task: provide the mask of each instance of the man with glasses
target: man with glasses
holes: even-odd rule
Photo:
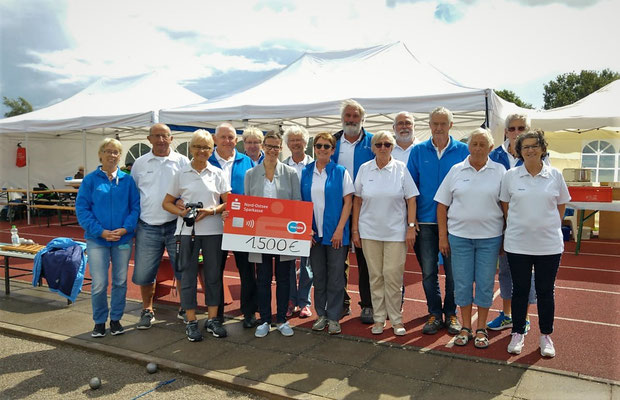
[[[246,155],[242,154],[235,149],[238,140],[235,128],[229,123],[222,123],[215,129],[214,139],[216,147],[208,161],[216,167],[222,169],[232,188],[231,194],[244,194],[244,180],[246,172],[255,166],[254,161]],[[243,327],[249,329],[256,325],[255,314],[257,310],[256,283],[254,264],[248,262],[248,252],[233,251],[234,256],[240,279],[241,287],[240,302],[241,310],[244,316]],[[224,297],[222,292],[217,318],[222,322],[224,317]],[[223,251],[221,266],[222,281],[226,261],[228,255],[228,251]]]
[[[393,130],[396,141],[396,145],[392,152],[392,157],[407,164],[411,150],[414,146],[420,142],[415,136],[415,124],[413,114],[405,111],[400,111],[395,117],[393,125]]]
[[[423,274],[423,286],[427,302],[429,317],[422,330],[423,334],[436,334],[440,328],[444,327],[443,315],[449,333],[453,335],[460,334],[461,326],[456,316],[456,306],[454,296],[454,286],[450,255],[443,255],[443,262],[446,279],[443,306],[438,276],[439,235],[436,213],[437,204],[434,200],[435,195],[444,178],[452,166],[464,160],[469,154],[467,145],[451,137],[449,132],[453,125],[453,115],[449,110],[443,107],[438,107],[431,112],[429,125],[432,135],[430,139],[413,147],[408,162],[407,166],[420,193],[417,199],[417,217],[416,226],[418,230],[418,234],[414,249]]]
[[[345,167],[354,181],[360,166],[375,157],[371,147],[372,134],[366,131],[363,127],[365,116],[365,109],[355,100],[349,99],[341,102],[341,119],[343,129],[335,134],[336,142],[336,148],[332,158],[334,162]],[[355,252],[358,265],[360,301],[361,311],[360,318],[363,324],[374,324],[368,269],[366,261],[361,247],[355,247]],[[343,307],[343,315],[348,315],[350,311],[350,299],[345,289],[345,303]],[[345,276],[348,277],[348,264],[345,268]]]
[[[493,150],[489,155],[489,159],[503,165],[507,170],[522,165],[523,161],[519,159],[515,148],[517,137],[521,134],[529,132],[531,128],[530,118],[524,114],[515,113],[508,115],[505,121],[505,142],[500,146]],[[506,254],[499,255],[499,263],[498,278],[500,289],[500,295],[503,303],[502,310],[498,316],[487,324],[488,329],[495,330],[501,330],[513,327],[511,310],[512,302],[512,279]],[[534,273],[532,273],[531,287],[528,300],[528,304],[536,304],[536,296],[534,280]],[[529,318],[526,314],[526,320],[525,333],[529,332],[530,324]],[[549,157],[545,156],[542,161],[547,165],[550,165]]]
[[[165,249],[166,249],[176,278],[177,289],[180,294],[180,274],[175,267],[175,234],[177,217],[162,208],[162,203],[167,191],[169,183],[180,170],[191,162],[188,158],[170,149],[172,141],[171,130],[167,125],[158,123],[152,126],[147,137],[152,146],[151,152],[141,156],[134,162],[131,175],[136,183],[140,194],[140,216],[136,231],[135,254],[135,263],[132,282],[140,286],[143,308],[137,328],[141,330],[149,329],[155,320],[153,305],[153,298],[155,293],[157,272]],[[184,312],[181,308],[178,315],[179,319],[184,319]]]

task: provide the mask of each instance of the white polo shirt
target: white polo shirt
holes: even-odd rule
[[[159,157],[154,155],[152,151],[138,158],[133,164],[131,174],[137,186],[140,193],[140,219],[146,223],[152,225],[161,225],[176,219],[176,215],[170,213],[162,208],[162,203],[170,183],[179,171],[190,163],[189,159],[185,156],[171,150],[167,157]]]
[[[449,207],[448,212],[448,232],[456,236],[469,239],[484,239],[497,237],[502,235],[504,223],[503,213],[499,201],[499,197],[502,179],[506,171],[504,166],[489,159],[486,164],[478,171],[469,163],[469,155],[465,160],[454,165],[443,180],[435,195],[434,200]]]
[[[313,209],[314,217],[317,229],[317,233],[319,237],[323,237],[323,221],[325,206],[325,186],[327,179],[327,175],[325,167],[320,173],[315,165],[312,178],[311,193],[311,198],[313,205]],[[355,189],[350,174],[345,170],[343,178],[342,187],[343,197],[350,194],[354,193]]]
[[[564,247],[561,225],[562,219],[558,211],[557,207],[570,201],[570,196],[562,175],[557,169],[544,164],[540,174],[532,177],[523,165],[507,171],[502,181],[500,196],[500,201],[509,203],[507,222],[504,241],[504,248],[506,252],[531,255],[549,255],[563,253]]]
[[[406,164],[408,163],[410,153],[414,146],[415,146],[416,142],[415,141],[406,149],[404,149],[398,145],[398,141],[396,145],[395,145],[391,154],[393,158],[402,162]]]
[[[194,203],[199,202],[203,202],[203,208],[211,208],[220,205],[220,195],[231,191],[231,187],[222,170],[207,162],[206,168],[200,173],[193,169],[191,165],[187,165],[175,177],[170,184],[167,193],[175,197],[181,197],[185,204],[190,202]],[[195,224],[195,231],[196,235],[214,235],[223,233],[223,222],[220,214],[206,216]],[[182,217],[178,217],[176,234],[190,235],[192,231],[192,227],[188,227],[184,222]]]
[[[215,149],[214,152],[215,156],[221,167],[221,168],[224,172],[225,177],[227,178],[230,183],[232,180],[232,168],[236,155],[236,151],[234,148],[233,151],[231,158],[227,160],[221,157]]]
[[[305,166],[313,161],[313,158],[306,154],[303,160],[298,163],[297,163],[293,160],[292,156],[287,158],[285,164],[292,167],[296,170],[299,179],[301,182],[301,175],[303,170]]]
[[[338,164],[344,166],[352,178],[354,175],[354,154],[356,145],[359,143],[362,137],[361,132],[357,139],[357,140],[352,143],[345,139],[346,135],[343,133],[340,139],[340,143],[338,159]]]
[[[392,158],[388,164],[380,170],[377,165],[375,158],[361,165],[355,180],[355,196],[362,198],[362,206],[360,211],[358,229],[361,238],[382,241],[405,241],[407,225],[407,212],[406,199],[419,195],[418,190],[405,164]]]

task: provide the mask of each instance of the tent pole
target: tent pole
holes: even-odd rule
[[[488,92],[485,91],[485,128],[489,128],[490,123],[489,122],[489,111],[488,96]]]
[[[25,135],[26,147],[26,156],[27,176],[27,180],[26,191],[27,189],[26,198],[29,205],[30,193],[30,187],[31,189],[30,180],[30,154],[31,150],[29,144],[29,135],[27,131]],[[28,206],[27,207],[27,224],[30,225],[30,210]]]
[[[84,129],[82,131],[82,136],[83,154],[83,160],[82,160],[84,168],[85,168],[85,174],[87,170],[88,171],[86,163],[87,162],[86,147],[86,133]]]

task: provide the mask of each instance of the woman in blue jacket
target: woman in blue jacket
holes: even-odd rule
[[[110,315],[110,334],[117,335],[124,333],[120,320],[123,315],[126,299],[128,263],[131,255],[134,233],[140,211],[139,193],[135,183],[131,176],[121,171],[118,166],[122,150],[121,144],[117,139],[107,138],[100,145],[98,153],[101,165],[83,179],[76,201],[76,212],[79,224],[84,229],[87,248],[89,271],[92,278],[92,293],[91,300],[95,325],[91,337],[103,337],[106,333],[105,323]],[[107,298],[108,272],[111,261],[112,267],[112,284],[110,309],[109,311]]]
[[[310,253],[310,257],[314,280],[314,303],[318,318],[312,326],[312,330],[323,331],[327,325],[329,334],[338,334],[342,331],[339,322],[342,312],[345,283],[344,268],[349,246],[349,218],[352,206],[352,195],[354,191],[353,181],[345,168],[330,160],[336,146],[336,139],[329,133],[318,133],[314,140],[316,161],[307,165],[302,172],[301,185],[302,200],[313,202],[313,245]]]

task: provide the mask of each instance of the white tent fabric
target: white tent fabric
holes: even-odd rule
[[[0,133],[51,132],[56,134],[69,131],[77,131],[116,127],[144,127],[156,122],[157,112],[162,108],[173,107],[205,101],[205,98],[163,77],[159,73],[152,72],[135,76],[116,78],[102,78],[70,98],[46,108],[17,116],[0,120]],[[97,133],[105,132],[99,129]]]
[[[347,51],[315,53],[308,52],[275,75],[247,90],[198,104],[160,110],[160,122],[213,127],[215,121],[232,121],[238,125],[278,125],[294,123],[317,129],[338,129],[340,125],[339,106],[342,100],[353,98],[360,102],[367,111],[366,127],[373,129],[391,129],[392,119],[386,116],[403,110],[419,113],[427,113],[438,106],[443,106],[455,112],[455,125],[479,126],[484,122],[487,96],[492,90],[471,88],[462,85],[430,65],[423,63],[401,42]],[[426,116],[422,116],[421,126],[426,125],[423,121]]]
[[[502,120],[512,113],[522,113],[530,116],[532,128],[547,131],[585,131],[600,130],[620,132],[620,96],[620,79],[611,83],[570,105],[548,110],[534,110],[521,108],[496,96],[495,102],[496,106],[497,118]]]
[[[106,136],[117,136],[123,143],[124,149],[123,160],[127,150],[137,141],[144,141],[148,129],[157,119],[157,113],[162,108],[195,103],[206,99],[155,72],[120,78],[102,78],[70,98],[49,107],[6,119],[0,119],[0,184],[4,187],[30,188],[33,182],[42,182],[62,188],[65,176],[73,176],[79,165],[85,165],[88,172],[98,164],[97,150],[99,142]],[[15,149],[18,142],[26,147],[28,160],[26,168],[16,168],[15,163]]]
[[[620,104],[620,80],[616,80],[595,92],[572,104],[554,109],[530,113],[533,127],[550,131],[569,130],[590,130],[603,128],[620,132],[620,109],[618,105]]]

